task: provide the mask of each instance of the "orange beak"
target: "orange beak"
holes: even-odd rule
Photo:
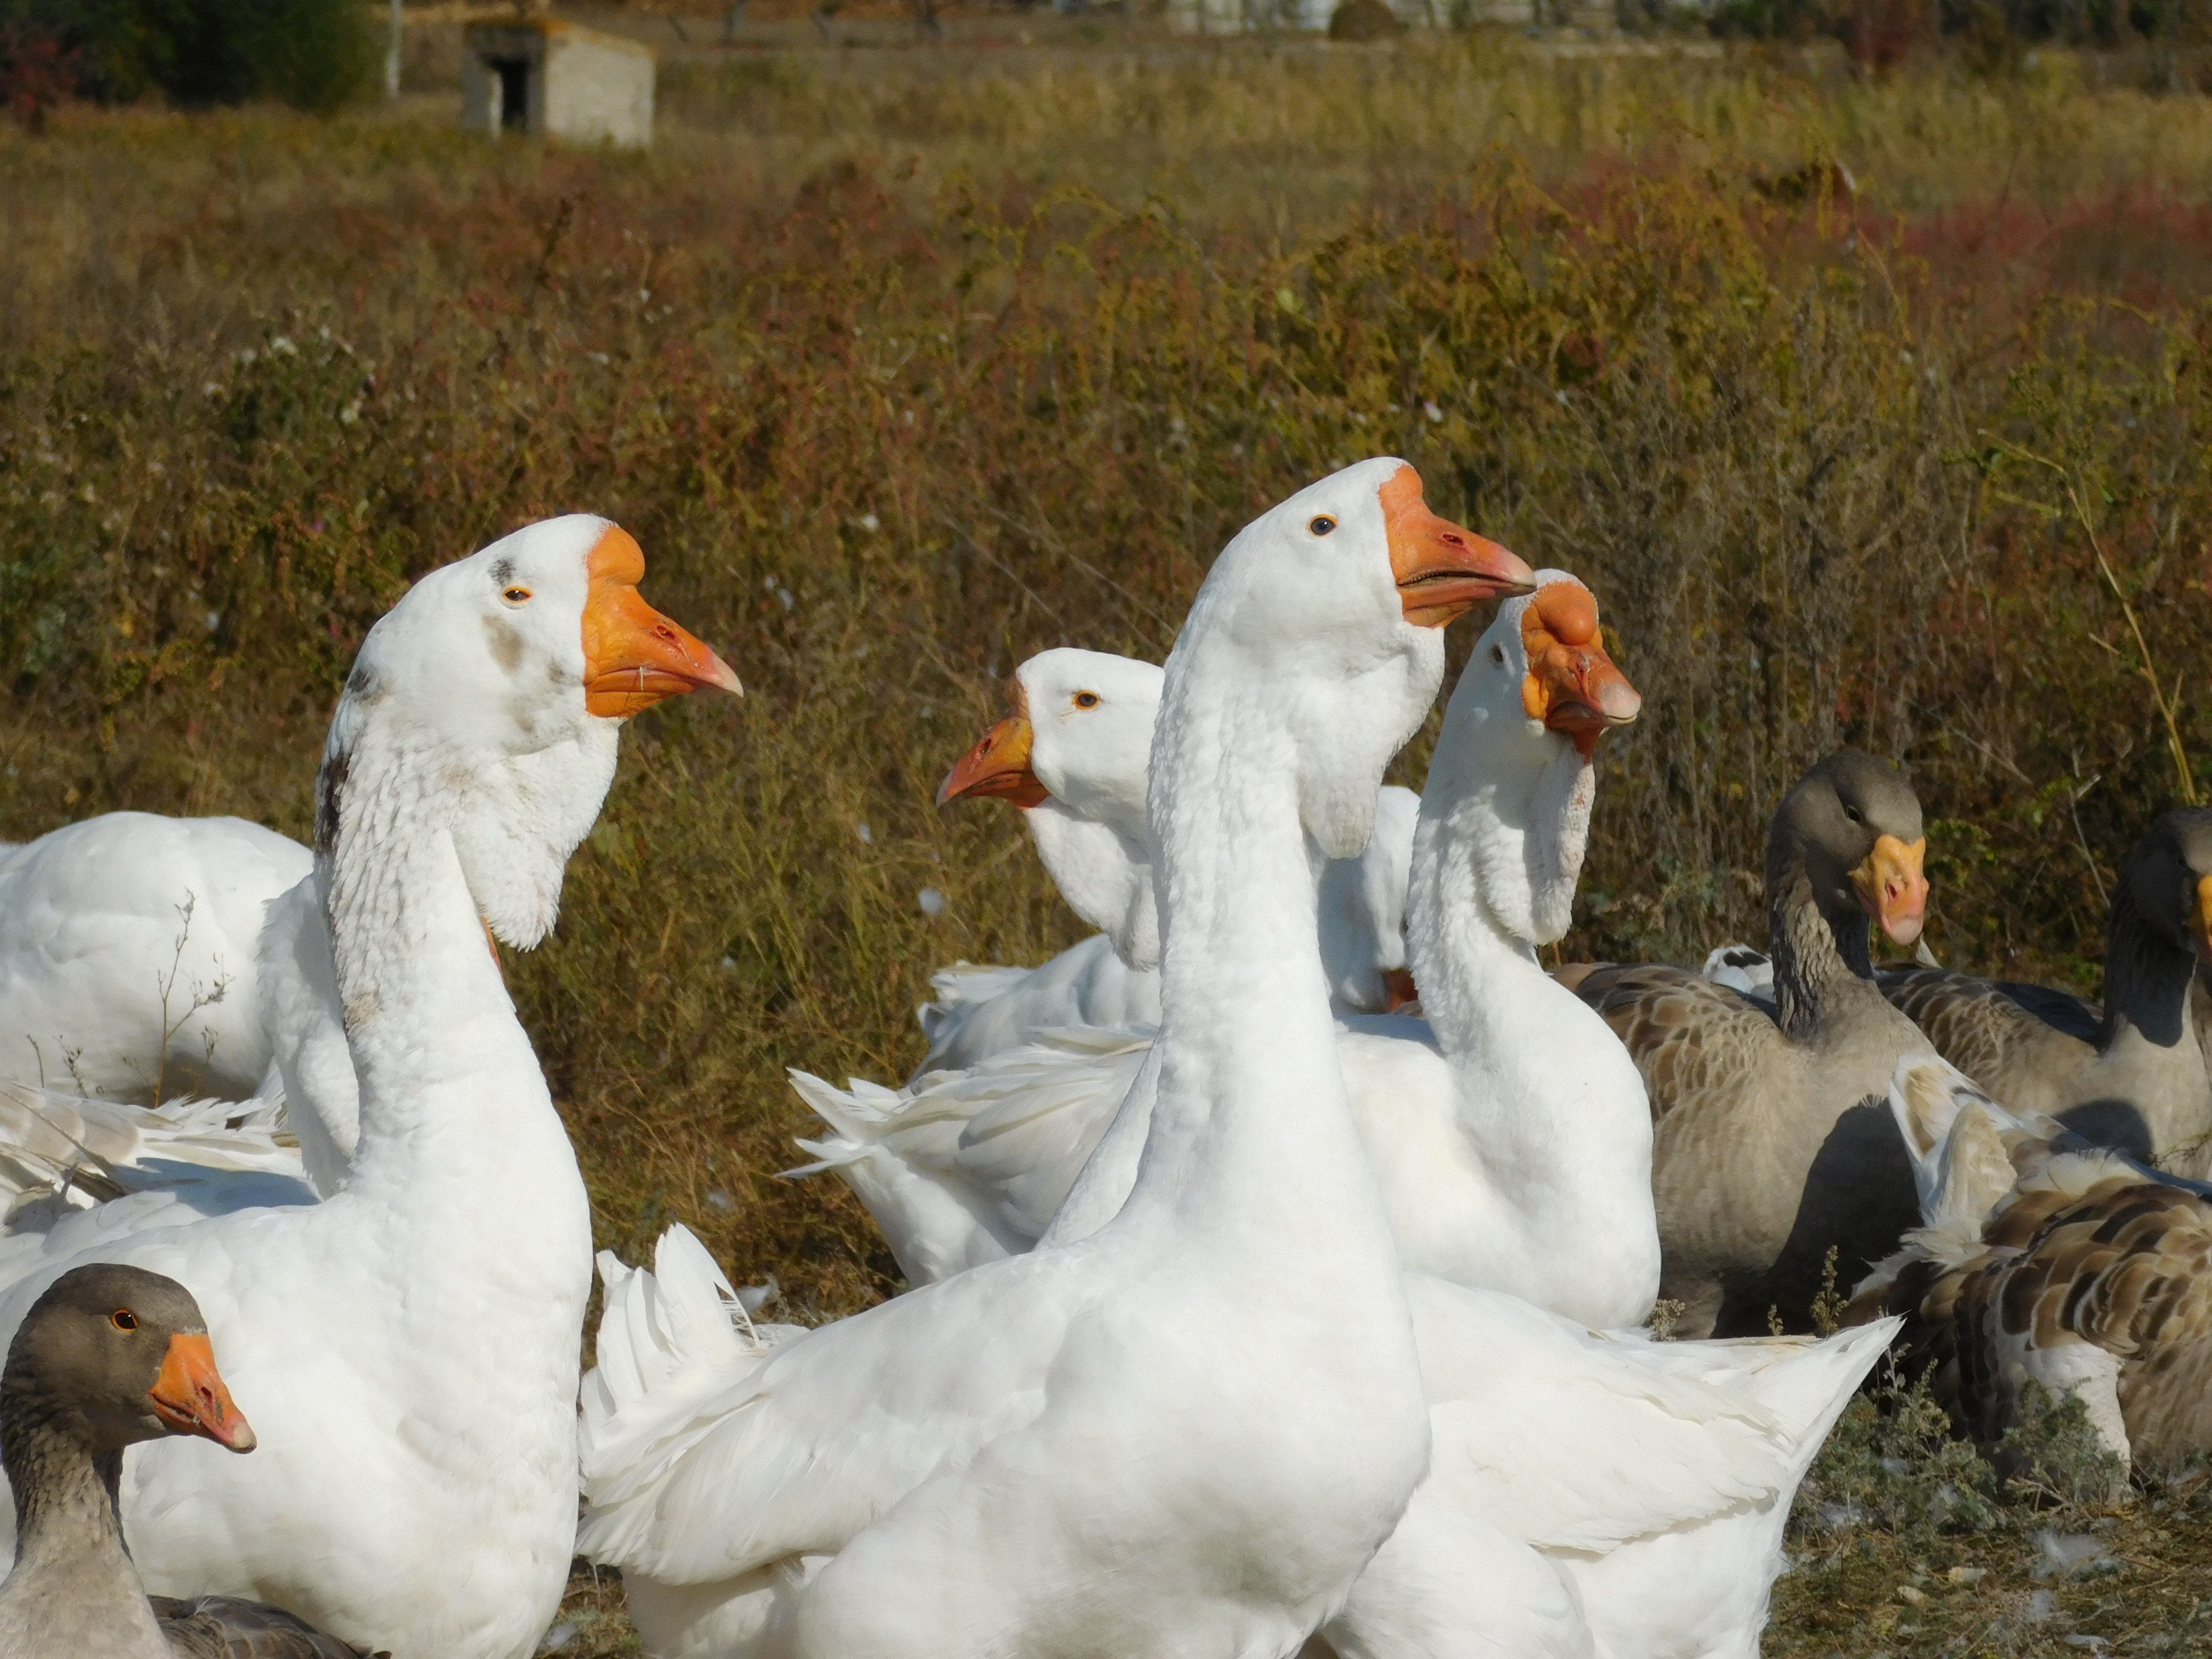
[[[2212,875],[2206,875],[2197,882],[2190,926],[2201,960],[2212,963]]]
[[[1025,714],[1018,712],[997,722],[956,764],[941,783],[937,798],[939,806],[959,798],[1001,798],[1023,809],[1036,807],[1050,794],[1029,768],[1034,731]]]
[[[644,571],[643,554],[633,538],[619,528],[610,527],[588,556],[589,591],[582,620],[586,711],[605,718],[627,718],[666,698],[709,686],[740,695],[743,688],[736,674],[706,645],[647,604],[636,590]]]
[[[215,1364],[210,1338],[204,1334],[173,1334],[149,1400],[157,1418],[173,1432],[205,1437],[240,1454],[253,1449],[257,1443],[253,1431],[234,1405]]]
[[[1507,550],[1433,514],[1425,505],[1419,473],[1404,465],[1379,491],[1391,563],[1407,622],[1419,627],[1442,627],[1488,599],[1528,592],[1534,587],[1534,574],[1525,562]]]
[[[1384,970],[1382,976],[1385,994],[1385,1013],[1395,1012],[1419,1002],[1419,994],[1410,969],[1401,967]]]
[[[1586,760],[1604,732],[1634,721],[1640,711],[1642,697],[1603,649],[1595,599],[1579,581],[1553,581],[1542,586],[1522,617],[1522,630],[1529,670],[1523,684],[1524,709],[1551,730],[1570,735]]]
[[[1925,836],[1908,846],[1893,835],[1881,835],[1866,860],[1850,873],[1859,902],[1895,945],[1909,947],[1917,940],[1923,929],[1929,886],[1922,868],[1926,846]]]

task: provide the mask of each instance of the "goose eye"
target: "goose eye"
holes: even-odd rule
[[[1502,645],[1494,643],[1491,648],[1491,657],[1494,664],[1502,666],[1506,662],[1506,656]]]
[[[1076,694],[1073,700],[1074,706],[1079,708],[1088,709],[1097,707],[1101,700],[1096,693],[1085,690]]]
[[[127,1309],[118,1309],[111,1313],[110,1318],[112,1325],[119,1331],[128,1333],[135,1331],[138,1327],[139,1322],[135,1313]]]
[[[1863,823],[1861,811],[1854,805],[1845,804],[1844,810],[1847,819],[1854,824]]]
[[[507,587],[501,595],[503,602],[511,607],[518,607],[528,602],[532,597],[532,591],[526,587],[518,586]]]
[[[1318,515],[1310,521],[1309,529],[1315,536],[1325,536],[1332,532],[1338,524],[1333,517],[1326,515]]]

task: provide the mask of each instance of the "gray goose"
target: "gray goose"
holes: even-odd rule
[[[254,1436],[216,1370],[204,1320],[194,1297],[173,1279],[125,1265],[94,1263],[64,1274],[39,1298],[17,1330],[0,1376],[0,1460],[13,1491],[17,1518],[15,1563],[0,1589],[0,1655],[23,1659],[360,1659],[360,1652],[273,1607],[223,1597],[149,1602],[125,1544],[117,1504],[123,1456],[128,1445],[170,1434],[199,1436],[240,1454],[253,1449]]]
[[[1830,1249],[1837,1251],[1836,1283],[1846,1290],[1918,1218],[1910,1166],[1885,1103],[1893,1072],[1902,1054],[1927,1049],[1928,1041],[1876,988],[1869,955],[1869,917],[1900,947],[1917,939],[1926,902],[1921,806],[1907,780],[1893,766],[1850,749],[1819,762],[1781,801],[1771,823],[1765,861],[1775,1001],[1767,1005],[1706,978],[1693,967],[1600,965],[1574,988],[1623,1040],[1645,1082],[1655,1121],[1654,1185],[1662,1257],[1661,1295],[1685,1304],[1674,1328],[1685,1337],[1764,1334],[1774,1312],[1790,1329],[1808,1329]]]
[[[2113,890],[2107,928],[2105,999],[2100,1018],[2084,1034],[2084,1006],[2065,994],[1925,967],[1885,970],[1877,979],[1892,1002],[1915,1020],[1942,1057],[2013,1110],[2051,1115],[2087,1140],[2197,1176],[2208,1173],[2206,1137],[2212,1133],[2212,1073],[2209,1074],[2195,985],[2200,964],[2212,961],[2212,808],[2181,808],[2163,814],[2134,846]]]
[[[2168,1467],[2212,1449],[2212,1188],[2153,1170],[2122,1153],[2092,1146],[2046,1115],[2008,1112],[1945,1062],[1926,1056],[1900,1064],[1890,1103],[1919,1171],[1924,1224],[1860,1286],[1844,1320],[1852,1324],[1895,1312],[1907,1320],[1899,1346],[1911,1369],[1932,1371],[1935,1390],[1960,1429],[1994,1456],[2002,1455],[2005,1431],[2021,1419],[2027,1382],[2081,1397],[2093,1427],[2124,1465],[2135,1458]]]

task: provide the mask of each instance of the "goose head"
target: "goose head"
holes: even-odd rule
[[[1221,552],[1200,591],[1168,665],[1171,687],[1181,675],[1188,707],[1180,713],[1171,696],[1164,711],[1155,746],[1182,738],[1176,726],[1205,701],[1258,741],[1288,741],[1303,823],[1323,857],[1351,858],[1368,843],[1384,769],[1425,716],[1443,677],[1443,626],[1484,600],[1532,591],[1534,573],[1510,550],[1436,514],[1425,504],[1418,472],[1401,459],[1380,458],[1355,464],[1303,489],[1249,524]]]
[[[349,835],[374,832],[368,817],[347,810],[368,769],[410,796],[412,810],[451,831],[471,890],[489,927],[501,940],[523,948],[537,944],[553,923],[566,861],[593,823],[612,778],[619,728],[625,720],[662,699],[707,687],[741,693],[738,678],[710,648],[647,604],[638,592],[645,560],[635,541],[605,519],[579,514],[535,523],[422,578],[372,628],[361,649],[333,720],[318,782],[317,849],[326,864]]]
[[[1059,647],[1030,658],[1017,670],[1008,695],[1012,710],[961,757],[939,787],[939,803],[969,798],[1002,799],[1020,808],[1045,866],[1072,908],[1110,936],[1118,954],[1132,968],[1147,969],[1158,963],[1158,931],[1146,821],[1146,766],[1164,675],[1156,665],[1100,652]]]
[[[1155,665],[1104,653],[1064,647],[1034,655],[1018,668],[1008,692],[1011,711],[959,759],[939,787],[939,804],[963,798],[1000,798],[1029,810],[1051,799],[1093,821],[1110,825],[1141,845],[1145,831],[1146,767],[1164,672]]]
[[[198,1436],[241,1454],[254,1449],[255,1437],[216,1370],[204,1317],[192,1295],[173,1279],[129,1266],[101,1262],[76,1268],[56,1279],[32,1306],[13,1338],[0,1387],[0,1410],[55,1419],[95,1458],[166,1435]]]
[[[1929,887],[1922,867],[1926,847],[1921,805],[1909,781],[1897,768],[1862,751],[1845,749],[1827,757],[1809,770],[1778,807],[1770,830],[1766,857],[1769,896],[1779,899],[1794,885],[1793,872],[1801,868],[1814,900],[1840,939],[1860,925],[1857,912],[1872,920],[1894,945],[1907,948],[1918,940],[1924,918]]]
[[[1567,572],[1537,572],[1534,593],[1507,602],[1478,641],[1449,700],[1423,801],[1426,857],[1431,863],[1462,848],[1474,886],[1492,918],[1507,934],[1529,945],[1551,942],[1568,930],[1595,793],[1594,751],[1603,733],[1634,721],[1641,708],[1641,696],[1605,651],[1595,599],[1585,585]]]
[[[2178,808],[2162,815],[2131,850],[2115,894],[2115,909],[2124,902],[2132,907],[2153,931],[2169,945],[2212,965],[2212,808]]]

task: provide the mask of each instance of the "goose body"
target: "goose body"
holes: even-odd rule
[[[310,873],[309,849],[258,825],[236,817],[171,818],[135,811],[94,817],[0,853],[0,1080],[136,1103],[204,1093],[237,1099],[252,1095],[271,1059],[259,1006],[259,944],[268,904]]]
[[[265,1450],[210,1469],[162,1442],[134,1457],[121,1484],[122,1514],[145,1583],[164,1595],[233,1595],[277,1603],[345,1639],[421,1659],[526,1656],[554,1614],[573,1548],[577,1342],[590,1276],[588,1206],[572,1152],[486,941],[485,928],[526,947],[551,926],[566,857],[590,827],[613,772],[620,719],[659,698],[706,684],[736,689],[727,667],[639,599],[636,544],[605,520],[578,516],[532,526],[424,578],[369,634],[341,699],[318,781],[318,885],[359,1094],[359,1142],[341,1188],[323,1201],[197,1211],[169,1193],[137,1194],[53,1218],[0,1299],[0,1330],[11,1330],[48,1283],[87,1260],[128,1263],[191,1284],[224,1339],[227,1370],[255,1406]]]
[[[1909,1167],[1882,1100],[1899,1057],[1927,1048],[1920,1030],[1888,1003],[1874,981],[1867,938],[1870,915],[1899,944],[1917,939],[1925,902],[1920,808],[1903,775],[1873,757],[1846,750],[1815,765],[1778,807],[1768,841],[1767,874],[1774,1002],[1757,1000],[1686,967],[1606,965],[1589,971],[1575,988],[1624,1042],[1647,1085],[1655,1125],[1654,1182],[1663,1263],[1661,1294],[1686,1304],[1678,1328],[1689,1336],[1764,1331],[1772,1309],[1789,1324],[1805,1328],[1832,1249],[1844,1289],[1888,1251],[1915,1218]]]
[[[1085,1240],[974,1267],[842,1322],[696,1371],[641,1364],[614,1310],[630,1307],[631,1280],[609,1262],[609,1354],[585,1392],[586,1553],[623,1568],[648,1647],[655,1653],[936,1654],[1276,1656],[1291,1653],[1336,1610],[1399,1516],[1426,1462],[1429,1434],[1403,1293],[1385,1221],[1358,1154],[1333,1053],[1308,844],[1349,855],[1368,836],[1382,767],[1418,723],[1442,673],[1440,625],[1485,594],[1527,579],[1519,562],[1427,513],[1410,467],[1363,462],[1255,520],[1215,562],[1170,660],[1154,753],[1150,832],[1160,880],[1164,1025],[1152,1051],[1158,1101],[1145,1162],[1122,1211]]]
[[[1884,993],[1921,1027],[1937,1052],[2012,1110],[2051,1115],[2090,1140],[2147,1160],[2175,1158],[2183,1174],[2212,1173],[2212,1088],[2194,992],[2199,966],[2212,961],[2212,809],[2185,808],[2165,813],[2133,848],[2114,888],[2108,926],[2104,1006],[2089,1041],[2081,1036],[2081,1006],[2067,994],[1925,968],[1894,970],[1878,976]]]

